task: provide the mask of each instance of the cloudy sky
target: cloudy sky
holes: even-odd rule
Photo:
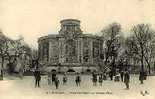
[[[125,33],[127,34],[130,27],[138,23],[150,23],[155,30],[155,0],[0,0],[0,27],[4,34],[14,39],[18,38],[20,34],[21,36],[22,34],[28,44],[34,47],[37,47],[37,38],[41,36],[50,34],[54,33],[58,33],[59,29],[60,29],[60,25],[59,21],[63,19],[65,19],[72,18],[81,20],[81,26],[82,30],[86,33],[96,33],[100,32],[101,29],[107,25],[113,22],[117,22],[121,24],[124,29]]]

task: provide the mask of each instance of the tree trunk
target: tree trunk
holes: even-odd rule
[[[155,72],[155,61],[154,63],[154,74]]]
[[[112,66],[113,74],[116,75],[116,71],[115,60],[115,56],[113,56]]]
[[[143,59],[144,61],[144,56],[143,45],[141,45],[141,56],[142,54],[141,59],[141,71],[144,72],[144,63]]]
[[[2,57],[1,70],[1,78],[3,81],[3,77],[4,75],[3,76],[4,64],[4,57]]]
[[[143,46],[142,44],[141,47],[141,56],[142,54],[141,59],[141,72],[143,73],[141,81],[141,84],[143,84],[144,76],[144,63],[143,58],[144,60],[144,53],[142,45]]]
[[[148,68],[148,71],[150,75],[151,73],[151,67],[149,62],[147,58],[145,56],[145,60],[147,64]]]

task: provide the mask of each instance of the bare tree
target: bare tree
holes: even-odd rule
[[[121,38],[120,40],[121,35],[120,37],[121,29],[121,25],[117,23],[114,23],[110,24],[107,28],[102,31],[100,32],[102,32],[102,36],[104,39],[104,46],[105,48],[104,53],[105,57],[104,62],[105,66],[109,63],[111,63],[113,65],[112,68],[114,67],[116,58],[117,58],[118,51],[120,47],[121,43],[120,42]]]
[[[2,32],[1,30],[0,32],[0,51],[1,65],[1,77],[3,80],[4,66],[4,61],[7,59],[9,59],[9,56],[8,58],[9,54],[9,47],[13,41],[9,38],[5,36]]]
[[[132,29],[133,34],[130,38],[129,36],[126,42],[127,42],[128,54],[133,57],[132,58],[139,60],[140,64],[141,64],[140,67],[140,71],[144,72],[145,70],[146,72],[146,65],[148,69],[148,72],[150,75],[151,71],[151,65],[154,61],[155,53],[155,41],[154,41],[155,39],[154,32],[150,27],[148,24],[139,24],[135,26]]]
[[[22,44],[22,42],[23,38],[20,38],[16,40],[13,40],[7,37],[1,32],[0,33],[0,50],[1,66],[1,76],[3,80],[4,66],[4,62],[8,61],[8,64],[16,62],[14,61],[16,60],[11,61],[13,56],[13,58],[20,58],[22,57],[22,62],[23,61],[26,61],[25,55],[26,56],[30,57],[31,55],[31,50],[29,46],[25,44]],[[15,68],[15,66],[14,66],[11,68]],[[26,65],[24,64],[23,64],[21,65]],[[24,56],[23,58],[22,56],[23,56]]]

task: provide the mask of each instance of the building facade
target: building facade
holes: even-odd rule
[[[98,67],[102,62],[101,58],[100,60],[100,55],[102,54],[103,44],[102,38],[101,37],[89,34],[83,34],[82,30],[80,28],[80,21],[75,19],[67,19],[60,21],[61,25],[61,30],[60,28],[59,34],[52,34],[47,36],[41,37],[38,40],[38,48],[39,58],[42,63],[47,65],[48,66],[56,66],[60,65],[60,67],[65,67],[72,68],[76,67],[85,68],[93,67],[91,68],[98,68]]]

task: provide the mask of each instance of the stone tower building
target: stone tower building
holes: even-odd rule
[[[48,66],[57,68],[55,67],[63,68],[63,70],[67,70],[69,68],[79,68],[83,70],[88,69],[88,68],[97,69],[102,61],[100,58],[101,53],[102,55],[103,42],[101,38],[101,37],[89,34],[83,34],[82,30],[80,28],[80,21],[75,19],[67,19],[60,21],[61,25],[61,30],[60,28],[59,34],[51,34],[47,36],[41,37],[38,40],[39,48],[39,55],[40,61]]]

